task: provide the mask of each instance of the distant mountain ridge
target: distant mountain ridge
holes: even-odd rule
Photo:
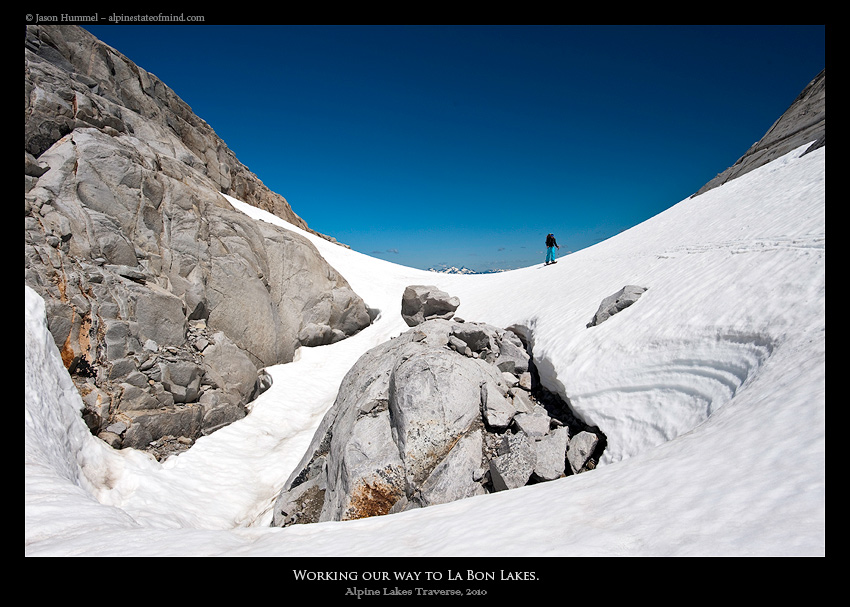
[[[439,267],[431,267],[426,271],[445,274],[459,274],[466,275],[499,273],[507,270],[502,269],[494,269],[482,271],[478,271],[462,266],[459,268],[452,266],[443,265]]]

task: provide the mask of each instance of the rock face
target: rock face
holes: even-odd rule
[[[694,196],[701,194],[765,164],[803,145],[812,142],[806,153],[825,146],[825,68],[800,94],[786,111],[773,125],[763,137],[751,147],[734,165],[718,175],[697,191]]]
[[[367,327],[371,320],[364,303],[307,239],[283,229],[253,220],[232,208],[222,192],[274,213],[306,229],[283,198],[271,192],[240,163],[206,123],[159,80],[77,26],[28,27],[25,35],[25,282],[45,298],[49,327],[65,364],[84,396],[87,420],[94,433],[123,427],[122,442],[109,435],[111,444],[141,446],[163,434],[195,438],[245,414],[245,403],[256,394],[259,367],[291,361],[296,348],[331,343]]]
[[[593,318],[587,325],[588,328],[598,325],[619,312],[635,303],[648,288],[632,285],[627,285],[617,292],[603,299]]]
[[[555,406],[532,395],[532,363],[519,337],[512,332],[484,324],[431,319],[364,354],[344,378],[336,400],[319,427],[308,450],[286,484],[274,507],[273,526],[324,521],[355,519],[404,511],[551,480],[593,467],[593,449],[576,450],[577,468],[568,463],[571,427]]]

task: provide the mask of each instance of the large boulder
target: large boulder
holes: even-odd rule
[[[569,429],[552,408],[554,418],[525,387],[531,384],[498,367],[500,345],[515,343],[515,334],[486,324],[433,319],[422,323],[363,355],[342,380],[336,401],[322,421],[304,457],[288,479],[274,506],[273,526],[336,520],[348,520],[400,512],[545,481],[577,472],[566,466]],[[518,366],[527,370],[531,365],[528,353]],[[521,357],[511,350],[513,364]]]
[[[233,154],[208,126],[163,83],[78,26],[28,26],[25,39],[25,282],[44,298],[50,331],[73,379],[93,407],[83,415],[94,433],[105,431],[122,411],[150,411],[156,403],[176,418],[173,428],[199,434],[244,415],[262,367],[291,361],[298,347],[328,344],[352,335],[371,323],[366,305],[339,273],[329,266],[309,240],[286,229],[253,220],[232,207],[223,193],[275,213],[296,226],[307,229],[283,198],[269,191]],[[134,445],[143,444],[169,424],[139,417],[123,421]],[[215,345],[205,353],[202,343]]]
[[[459,298],[454,297],[432,285],[412,285],[405,288],[402,298],[401,309],[402,316],[408,326],[415,326],[427,320],[438,319],[451,319],[460,304]]]

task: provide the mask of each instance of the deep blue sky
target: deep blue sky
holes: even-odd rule
[[[825,26],[161,26],[105,25],[85,28],[169,85],[267,186],[284,197],[313,229],[332,236],[364,253],[420,269],[445,264],[477,269],[522,267],[542,262],[545,234],[555,232],[563,254],[594,244],[643,221],[687,197],[734,162],[763,135],[825,65]]]

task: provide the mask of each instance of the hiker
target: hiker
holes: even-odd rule
[[[560,248],[556,241],[554,235],[550,233],[546,238],[546,245],[547,249],[546,260],[544,265],[548,265],[551,263],[556,263],[555,259],[556,255],[555,250]]]

